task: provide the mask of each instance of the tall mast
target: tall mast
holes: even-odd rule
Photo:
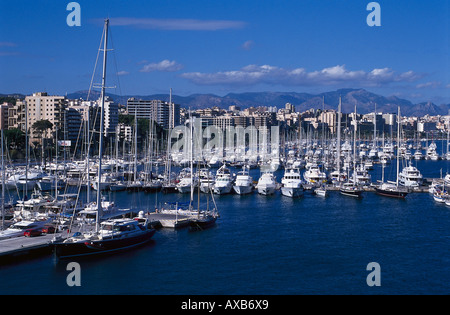
[[[357,113],[356,106],[356,101],[355,104],[355,114],[354,119],[355,117],[354,134],[353,151],[353,172],[354,176],[353,183],[355,187],[356,185],[356,148],[356,144],[357,126],[357,121],[356,117]]]
[[[169,123],[167,133],[167,143],[166,162],[166,169],[165,169],[167,177],[167,185],[169,185],[171,181],[170,182],[171,168],[170,154],[171,136],[171,131],[172,103],[172,88],[170,88],[169,105]]]
[[[100,120],[99,145],[99,154],[98,177],[97,202],[97,229],[99,224],[99,219],[102,215],[101,196],[101,186],[100,188],[101,181],[102,163],[103,143],[104,121],[103,122],[104,110],[105,95],[106,73],[107,51],[108,31],[109,19],[105,19],[104,34],[103,62],[102,84],[101,87],[101,97]]]
[[[28,108],[26,100],[25,102],[25,140],[26,148],[25,146],[26,152],[26,157],[25,180],[25,185],[24,189],[23,200],[26,200],[27,196],[28,176],[28,167],[29,159],[28,152],[29,154],[28,131],[28,112],[27,114]]]
[[[1,153],[2,157],[1,158],[2,178],[2,199],[1,203],[2,217],[2,223],[1,230],[5,229],[4,228],[4,223],[5,213],[4,208],[5,188],[5,178],[4,159],[4,142],[3,144],[4,138],[3,131],[3,127],[2,125],[1,132]]]
[[[134,152],[135,156],[134,161],[134,182],[138,181],[137,180],[137,105],[135,108],[135,120],[134,137]]]
[[[90,160],[89,158],[90,154],[89,155],[90,147],[89,129],[90,123],[90,105],[88,105],[87,112],[87,120],[85,124],[86,148],[86,158],[87,182],[87,190],[86,188],[87,195],[86,199],[88,204],[91,200],[90,199],[90,164],[89,166]]]
[[[400,143],[400,106],[398,106],[398,114],[397,121],[398,119],[397,137],[397,168],[396,181],[396,185],[398,188],[399,181],[398,177],[399,171],[399,161]]]
[[[340,148],[341,136],[340,134],[341,130],[341,97],[339,97],[338,114],[338,118],[337,116],[338,121],[337,134],[337,147],[336,166],[340,177],[340,152],[341,146]]]
[[[190,134],[190,160],[191,186],[191,193],[190,204],[189,209],[192,210],[193,198],[194,189],[193,176],[194,176],[193,171],[193,117],[191,116],[191,112],[189,107],[189,114]]]

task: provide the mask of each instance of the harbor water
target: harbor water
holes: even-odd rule
[[[0,294],[117,294],[182,295],[235,295],[362,294],[450,294],[450,207],[435,202],[430,193],[411,193],[403,200],[379,196],[372,192],[364,192],[361,199],[344,196],[337,191],[330,191],[327,197],[323,198],[306,191],[303,197],[295,199],[283,196],[277,191],[273,196],[265,196],[254,193],[242,196],[234,194],[214,196],[221,216],[214,227],[202,231],[159,229],[150,243],[137,249],[113,255],[72,260],[80,264],[81,286],[69,286],[66,281],[70,271],[66,270],[69,261],[59,261],[52,255],[36,257],[0,266]],[[119,207],[152,210],[165,201],[176,202],[189,202],[189,194],[166,194],[123,191],[111,193],[110,197]],[[449,171],[450,161],[423,161],[413,161],[425,178],[436,178]],[[372,261],[380,265],[380,286],[368,286],[367,279],[370,272],[367,267]],[[371,172],[373,182],[381,178],[381,166],[377,164]],[[384,174],[386,179],[393,179],[394,160]],[[257,168],[250,172],[256,181],[260,174]],[[284,170],[280,170],[275,173],[279,183]]]

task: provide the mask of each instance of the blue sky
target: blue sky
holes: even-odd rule
[[[449,1],[438,0],[424,1],[415,0],[377,1],[381,8],[381,27],[369,27],[366,22],[368,0],[209,0],[135,1],[101,0],[77,1],[81,8],[81,27],[69,27],[66,23],[68,1],[57,0],[11,1],[0,0],[0,93],[21,93],[28,94],[38,91],[46,91],[51,94],[62,94],[89,89],[102,31],[104,17],[110,19],[113,50],[109,55],[107,85],[116,87],[110,93],[144,95],[167,92],[172,87],[174,94],[212,93],[222,96],[232,92],[276,91],[316,93],[350,87],[361,88],[387,96],[392,95],[408,99],[415,103],[429,100],[438,104],[450,102],[449,24],[450,8]],[[95,82],[99,82],[100,66],[96,73]]]

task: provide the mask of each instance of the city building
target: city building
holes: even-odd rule
[[[27,124],[30,139],[30,143],[35,142],[41,142],[41,137],[33,130],[32,125],[36,122],[42,120],[48,120],[53,126],[51,130],[47,130],[43,136],[50,139],[57,128],[63,128],[64,113],[67,106],[67,99],[63,96],[50,96],[45,92],[33,93],[31,96],[26,96],[24,100],[17,100],[15,105],[8,108],[8,129],[17,128],[25,132]]]
[[[151,119],[155,121],[165,129],[172,128],[180,124],[180,108],[179,104],[171,103],[160,100],[143,100],[134,98],[130,98],[127,102],[128,115],[136,115],[138,119]]]
[[[12,104],[5,102],[2,104],[0,104],[0,129],[8,129],[8,120],[9,108],[13,106]]]

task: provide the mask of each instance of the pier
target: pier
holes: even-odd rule
[[[9,258],[15,258],[28,255],[35,253],[46,253],[51,251],[51,247],[50,245],[52,240],[55,236],[58,237],[62,235],[61,233],[52,234],[48,234],[34,237],[27,237],[23,236],[0,240],[0,261]]]

